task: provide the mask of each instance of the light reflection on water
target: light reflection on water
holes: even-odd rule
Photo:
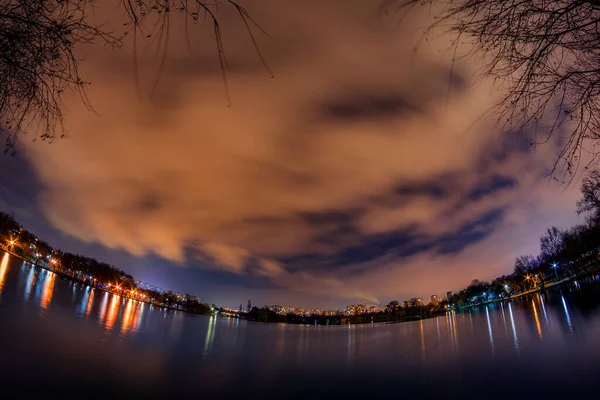
[[[111,297],[110,302],[108,306],[108,310],[105,314],[106,318],[104,322],[104,326],[107,331],[111,331],[112,328],[116,321],[119,309],[120,303],[121,298],[118,296],[113,294]]]
[[[514,348],[518,355],[519,353],[519,346],[516,328],[515,325],[513,314],[511,303],[509,302],[508,304],[509,312],[511,323],[513,338]]]
[[[28,301],[31,297],[33,293],[33,286],[35,282],[37,277],[35,268],[29,266],[26,279],[25,292],[25,296]]]
[[[486,316],[488,328],[488,332],[491,350],[493,355],[495,354],[494,343],[492,328],[490,320],[489,309],[489,308],[487,305],[485,309],[486,312]]]
[[[56,275],[52,272],[44,271],[42,282],[42,291],[40,301],[40,305],[43,310],[47,309],[51,303],[54,291],[54,287]]]
[[[540,339],[543,339],[543,335],[541,326],[540,321],[538,315],[537,308],[535,302],[534,297],[531,298],[531,303],[535,320],[536,328]]]
[[[410,385],[418,385],[430,376],[437,376],[449,385],[464,381],[467,373],[496,375],[514,373],[514,379],[527,374],[518,368],[522,363],[528,374],[552,374],[553,365],[568,362],[576,353],[579,363],[594,355],[593,349],[600,348],[600,311],[585,311],[575,298],[588,290],[583,281],[576,287],[539,294],[506,303],[494,304],[461,312],[450,312],[440,317],[407,323],[352,326],[309,326],[250,323],[231,318],[207,317],[165,310],[70,282],[39,268],[17,262],[3,255],[0,268],[0,325],[26,320],[35,328],[0,330],[0,347],[7,335],[30,337],[28,331],[35,332],[35,339],[28,339],[28,346],[44,337],[50,348],[75,349],[82,345],[81,359],[76,351],[73,361],[62,369],[96,358],[116,359],[113,366],[124,379],[145,380],[152,386],[160,383],[163,375],[180,386],[193,385],[197,377],[217,371],[220,378],[234,387],[229,377],[239,376],[238,367],[259,381],[268,380],[266,374],[283,374],[290,369],[317,376],[339,373],[385,374],[393,370],[395,379],[407,379]],[[593,305],[592,310],[600,310],[600,298]],[[45,330],[60,332],[55,335],[44,335]],[[103,350],[92,351],[99,341]],[[478,366],[470,371],[469,360]],[[127,365],[132,370],[120,369],[120,365]],[[64,338],[64,343],[50,342]],[[0,351],[14,351],[4,346]]]
[[[570,316],[566,302],[563,295],[561,298],[563,306],[566,319],[569,329],[572,333],[573,330],[573,326],[572,325]]]
[[[511,302],[485,306],[480,310],[470,310],[463,313],[450,312],[443,316],[430,320],[416,321],[420,358],[425,359],[433,348],[446,349],[455,354],[460,351],[459,346],[461,331],[468,330],[470,337],[477,334],[480,324],[480,316],[483,316],[488,344],[492,354],[496,353],[498,341],[509,337],[517,356],[520,350],[519,336],[524,334],[523,328],[518,326],[527,322],[522,305],[528,304],[530,316],[538,338],[543,341],[546,329],[550,332],[551,319],[557,319],[555,306],[548,311],[547,296],[537,294],[520,303]],[[136,334],[144,326],[146,317],[159,313],[169,327],[168,335],[175,340],[185,328],[186,314],[182,312],[174,312],[161,309],[134,300],[126,299],[96,289],[68,282],[77,299],[74,314],[83,319],[95,314],[94,320],[109,334],[118,325],[117,333],[124,335]],[[52,302],[57,281],[54,273],[24,263],[19,271],[20,279],[24,281],[23,300],[35,299],[41,310],[47,310]],[[310,348],[312,337],[307,336],[313,329],[343,329],[346,337],[346,360],[351,363],[360,354],[356,351],[365,344],[362,340],[362,332],[367,326],[325,327],[311,327],[289,325],[290,329],[298,330],[295,343],[297,356],[300,360]],[[225,324],[227,329],[236,331],[240,323],[238,319],[228,318],[209,317],[204,334],[203,354],[210,354],[219,324]],[[561,294],[560,299],[562,318],[570,333],[574,331],[570,310],[565,296]],[[5,284],[10,258],[5,252],[0,264],[0,295]],[[277,354],[284,354],[286,325],[278,324],[278,328],[281,332],[277,340]],[[225,333],[233,340],[237,341],[238,334]],[[519,304],[519,317],[515,315],[514,305]],[[379,340],[378,336],[373,338],[375,343]],[[435,337],[433,342],[429,341],[429,337]]]
[[[2,289],[3,289],[6,272],[8,268],[9,254],[5,252],[0,263],[0,296],[2,293]]]

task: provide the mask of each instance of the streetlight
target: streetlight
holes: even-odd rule
[[[8,248],[9,246],[14,252],[14,247],[16,244],[16,240],[11,238],[8,242],[7,250]]]
[[[556,279],[558,281],[557,269],[558,267],[557,263],[553,263],[552,266],[553,269],[555,273]]]

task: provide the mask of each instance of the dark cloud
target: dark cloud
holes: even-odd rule
[[[476,201],[480,200],[484,196],[492,195],[498,191],[507,190],[514,188],[518,183],[517,179],[510,177],[499,175],[492,175],[491,177],[487,178],[482,182],[472,189],[466,196],[469,201]]]
[[[458,253],[470,246],[475,246],[478,242],[483,240],[492,234],[502,221],[504,213],[504,209],[494,209],[477,218],[477,219],[458,228],[456,231],[446,235],[436,241],[435,246],[438,250],[440,254],[449,254]]]
[[[136,209],[144,213],[150,213],[157,210],[161,207],[162,201],[161,197],[159,195],[151,194],[147,194],[140,197],[136,204]]]
[[[376,119],[395,118],[410,115],[422,112],[421,108],[414,104],[405,96],[398,93],[394,94],[378,93],[359,92],[346,95],[338,99],[325,104],[322,107],[324,115],[328,118],[350,122],[366,119]]]
[[[401,183],[394,189],[393,194],[401,198],[425,196],[437,199],[441,199],[450,195],[453,189],[452,184],[453,180],[457,178],[449,174],[425,181],[415,182]]]

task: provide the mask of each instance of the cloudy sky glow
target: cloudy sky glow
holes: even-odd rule
[[[18,157],[0,157],[0,208],[12,211],[25,226],[68,251],[89,253],[157,285],[197,294],[211,302],[236,307],[250,298],[256,304],[338,307],[357,301],[379,303],[454,291],[476,278],[487,279],[510,272],[515,256],[538,252],[539,235],[549,225],[569,226],[576,222],[575,203],[578,193],[548,181],[548,170],[558,149],[553,143],[532,148],[527,138],[500,135],[491,118],[480,118],[492,106],[498,89],[488,82],[477,81],[473,61],[456,63],[452,75],[448,37],[424,43],[418,53],[413,52],[426,16],[398,23],[399,17],[382,15],[377,3],[357,0],[311,1],[271,0],[258,2],[242,2],[270,36],[256,34],[261,50],[276,78],[271,79],[258,58],[239,18],[224,6],[219,11],[224,35],[232,106],[228,108],[210,25],[191,26],[189,32],[193,55],[188,52],[182,22],[173,14],[170,42],[165,66],[153,97],[149,96],[159,63],[153,48],[140,50],[141,99],[136,93],[130,44],[118,52],[95,47],[80,49],[85,55],[84,72],[93,82],[87,93],[97,113],[88,112],[75,98],[67,100],[67,138],[46,146],[23,137]]]

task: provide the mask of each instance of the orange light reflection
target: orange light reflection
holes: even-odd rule
[[[106,291],[104,294],[100,308],[99,314],[98,321],[102,324],[106,315],[107,308],[109,295]]]
[[[121,330],[122,333],[129,332],[136,329],[135,328],[137,321],[136,315],[137,309],[136,304],[133,300],[129,299],[123,314]]]
[[[55,274],[48,271],[44,279],[42,295],[40,304],[42,309],[46,309],[49,305],[52,299],[53,295],[55,279]]]
[[[93,300],[95,292],[94,290],[90,290],[89,297],[88,295],[86,310],[85,315],[86,319],[89,315],[90,314],[93,303]]]
[[[5,253],[2,259],[0,266],[0,293],[1,295],[4,284],[6,272],[8,268],[9,253]]]
[[[105,328],[108,332],[109,331],[111,330],[116,320],[118,312],[119,304],[119,297],[115,295],[113,295],[109,303],[107,315],[105,323]]]
[[[535,321],[538,334],[541,337],[539,338],[543,338],[542,329],[541,331],[541,326],[537,310],[534,300],[532,298],[532,306],[533,308]]]

